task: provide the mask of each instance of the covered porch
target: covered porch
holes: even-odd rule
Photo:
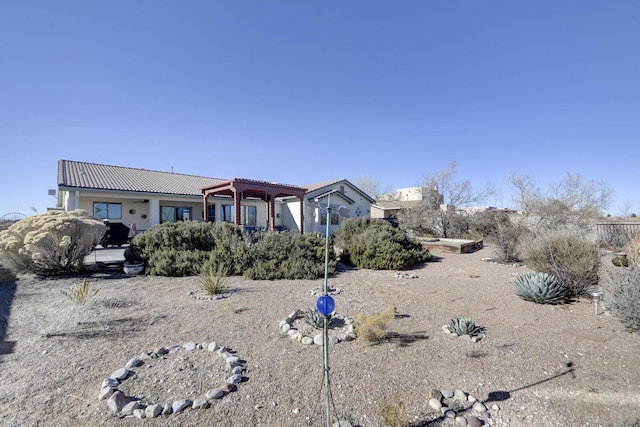
[[[303,207],[304,199],[307,189],[295,186],[255,180],[235,178],[215,185],[202,188],[204,208],[204,221],[210,221],[208,208],[210,197],[230,197],[233,199],[234,213],[234,224],[238,225],[242,225],[241,212],[241,202],[246,199],[259,200],[264,201],[267,207],[267,219],[268,229],[272,231],[276,229],[276,223],[275,202],[277,198],[290,197],[296,197],[300,203],[299,215],[300,227],[300,232],[304,234],[304,211]]]

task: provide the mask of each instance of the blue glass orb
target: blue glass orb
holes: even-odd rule
[[[317,305],[317,309],[320,313],[326,317],[331,316],[335,311],[335,301],[331,296],[323,295],[318,298]]]

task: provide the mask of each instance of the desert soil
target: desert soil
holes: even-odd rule
[[[13,276],[3,269],[0,285],[0,392],[0,426],[326,426],[322,346],[301,344],[280,331],[279,324],[292,310],[314,308],[317,298],[310,291],[323,285],[323,280],[250,281],[240,277],[228,278],[228,297],[216,300],[194,298],[191,292],[198,289],[197,277],[173,278],[123,275],[120,268],[103,268],[87,276],[42,280],[30,275]],[[397,277],[394,271],[347,270],[330,277],[328,286],[342,290],[335,298],[338,315],[354,317],[361,312],[373,315],[395,305],[398,315],[390,322],[386,341],[376,344],[359,339],[328,346],[333,422],[339,418],[361,427],[386,426],[380,411],[386,406],[398,409],[397,420],[412,426],[454,426],[456,422],[433,410],[428,403],[432,389],[464,390],[487,405],[493,426],[633,426],[640,420],[640,334],[627,332],[617,319],[605,313],[601,304],[598,316],[592,301],[585,299],[563,306],[539,305],[521,300],[514,292],[513,279],[527,268],[482,261],[493,256],[490,245],[471,254],[433,253],[439,258],[410,271],[417,278]],[[228,347],[245,362],[244,379],[236,391],[211,402],[209,409],[187,409],[179,414],[144,420],[115,416],[98,396],[103,380],[131,359],[165,347],[214,342]],[[230,376],[220,355],[206,350],[180,350],[156,359],[147,359],[121,387],[122,391],[147,403],[199,398]],[[471,316],[487,335],[478,343],[446,335],[441,327],[456,315]],[[96,295],[84,306],[74,305],[63,295],[85,278]],[[471,403],[454,403],[460,415],[472,415]]]

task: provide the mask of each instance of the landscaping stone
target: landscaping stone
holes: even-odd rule
[[[175,401],[174,401],[172,405],[172,413],[176,413],[180,412],[188,407],[192,405],[192,401],[188,399],[183,399]]]
[[[148,418],[154,418],[162,414],[166,416],[178,413],[189,407],[193,409],[206,409],[210,407],[209,399],[219,399],[237,390],[237,385],[243,381],[244,361],[239,357],[232,354],[230,348],[223,346],[219,347],[215,342],[207,343],[188,342],[180,346],[176,345],[168,348],[161,347],[154,352],[145,353],[149,358],[160,357],[166,358],[166,355],[177,353],[181,351],[217,351],[225,360],[227,369],[233,373],[221,387],[209,390],[204,397],[198,397],[193,400],[188,399],[179,399],[163,405],[156,403],[152,403],[145,407],[141,406],[140,402],[126,395],[116,388],[124,381],[135,373],[127,368],[121,368],[113,372],[111,376],[103,380],[100,389],[99,400],[107,399],[107,408],[115,414],[119,413],[123,416],[133,416],[139,419]],[[141,358],[131,358],[126,366],[133,368],[145,365]],[[146,368],[154,368],[151,363]]]
[[[145,408],[145,417],[148,418],[155,418],[160,415],[163,411],[163,407],[161,405],[157,404],[153,404],[148,406]]]

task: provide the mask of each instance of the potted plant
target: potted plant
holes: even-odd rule
[[[125,249],[124,254],[125,261],[124,266],[124,273],[131,275],[136,275],[142,273],[144,270],[144,263],[142,259],[141,251],[139,247],[135,245],[131,245]]]

